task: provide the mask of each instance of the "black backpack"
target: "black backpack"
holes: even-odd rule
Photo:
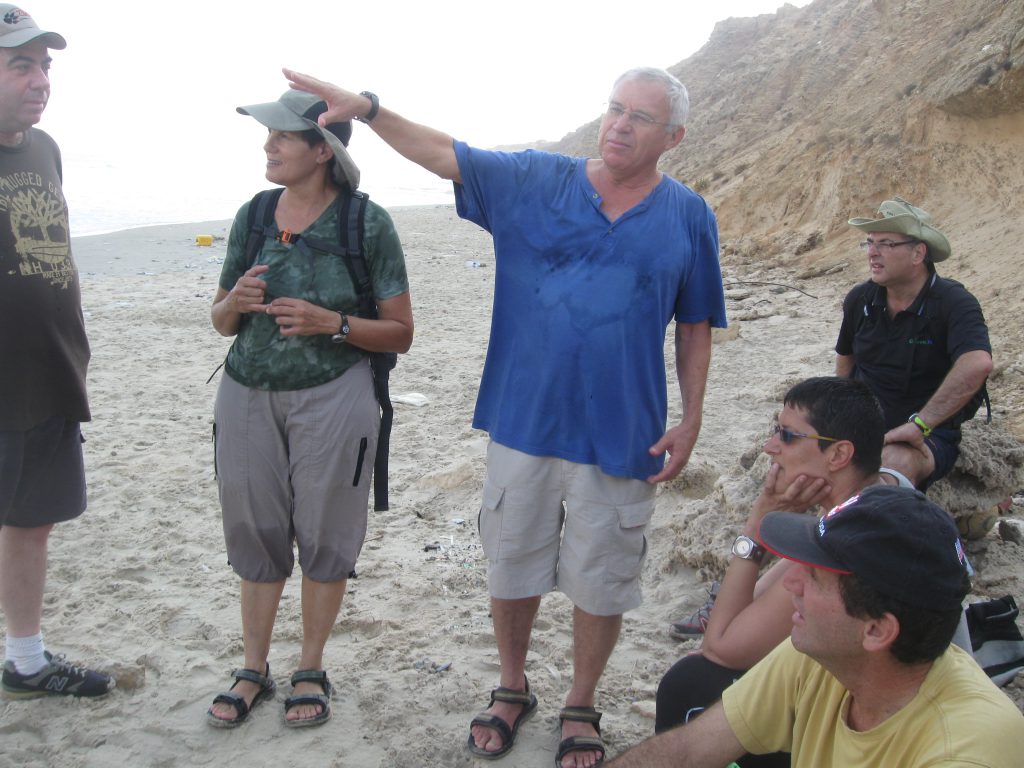
[[[376,319],[378,315],[364,249],[364,215],[369,195],[358,191],[353,192],[341,191],[335,204],[339,208],[337,242],[290,233],[286,242],[337,255],[343,258],[359,297],[358,318]],[[381,411],[381,418],[374,467],[374,510],[381,511],[389,509],[387,477],[390,436],[393,420],[393,408],[389,393],[389,376],[397,361],[397,353],[362,351],[369,359],[373,377],[375,392]],[[253,265],[267,237],[283,239],[274,222],[274,215],[283,187],[258,192],[249,203],[247,223],[248,227],[246,243],[246,270]]]
[[[973,603],[966,607],[966,618],[971,641],[972,652],[977,662],[997,685],[1005,687],[1024,667],[1024,638],[1016,624],[1018,609],[1013,597],[1008,595],[1001,598]]]

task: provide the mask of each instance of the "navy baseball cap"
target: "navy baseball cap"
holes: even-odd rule
[[[939,611],[958,609],[966,593],[967,560],[955,524],[947,513],[916,490],[892,486],[874,486],[849,499],[818,519],[803,514],[775,512],[766,515],[760,527],[759,536],[763,545],[778,556],[812,567],[853,575],[879,592],[912,606]]]

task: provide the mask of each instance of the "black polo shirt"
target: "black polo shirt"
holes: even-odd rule
[[[888,314],[886,289],[869,280],[853,288],[843,302],[843,320],[835,350],[839,355],[852,355],[854,360],[854,378],[866,382],[882,405],[888,430],[906,422],[911,414],[921,409],[939,387],[956,360],[964,353],[977,350],[991,351],[987,328],[979,302],[959,282],[939,277],[931,265],[929,279],[911,305],[891,319]],[[959,421],[955,417],[941,426],[955,426]]]

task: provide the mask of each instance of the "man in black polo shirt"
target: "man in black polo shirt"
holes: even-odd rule
[[[836,347],[836,374],[866,381],[883,406],[887,430],[882,465],[900,472],[922,491],[951,470],[959,453],[960,425],[977,410],[978,397],[993,366],[987,328],[978,300],[958,282],[937,276],[935,265],[952,254],[948,239],[932,225],[929,214],[898,197],[882,202],[876,219],[854,217],[848,224],[868,234],[861,246],[868,255],[870,278],[850,291],[843,302],[843,319]]]

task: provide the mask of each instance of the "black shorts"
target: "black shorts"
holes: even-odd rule
[[[0,431],[0,526],[32,528],[70,520],[82,514],[86,507],[86,489],[80,424],[61,417],[53,417],[26,431]]]
[[[693,653],[678,660],[663,677],[657,690],[655,732],[659,733],[691,721],[706,709],[719,700],[723,691],[743,675],[744,671],[726,668],[707,659],[699,653]],[[741,768],[788,768],[791,764],[791,754],[779,752],[761,755],[747,754],[735,762]]]
[[[959,446],[961,439],[961,434],[959,430],[936,428],[931,433],[924,441],[930,450],[934,459],[935,467],[931,475],[918,484],[918,489],[925,493],[931,485],[948,474],[954,466],[959,455]]]

